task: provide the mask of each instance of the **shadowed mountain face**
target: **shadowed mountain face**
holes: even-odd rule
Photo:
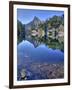
[[[27,24],[25,26],[25,30],[29,30],[33,29],[38,28],[38,25],[41,24],[41,20],[37,17],[35,16],[33,20]]]

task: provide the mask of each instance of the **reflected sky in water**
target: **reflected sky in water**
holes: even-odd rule
[[[55,63],[63,63],[64,61],[64,52],[63,52],[58,49],[54,49],[56,50],[49,48],[47,48],[49,47],[44,44],[42,44],[35,48],[33,44],[26,40],[23,40],[22,42],[18,44],[17,48],[17,52],[18,64],[25,64],[23,62],[27,61],[30,62],[40,62],[44,63],[42,62]]]

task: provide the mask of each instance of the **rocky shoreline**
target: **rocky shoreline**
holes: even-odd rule
[[[39,80],[44,79],[57,79],[64,78],[64,64],[63,63],[55,64],[41,63],[32,63],[30,64],[25,64],[24,66],[20,67],[18,67],[17,78],[17,80],[38,80],[41,79]]]

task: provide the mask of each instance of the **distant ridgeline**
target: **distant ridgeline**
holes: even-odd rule
[[[52,18],[48,19],[44,20],[46,21],[42,21],[37,17],[35,16],[33,20],[27,24],[22,24],[18,19],[17,22],[17,35],[18,33],[17,37],[18,35],[17,39],[17,43],[19,43],[23,40],[27,40],[34,44],[35,48],[36,47],[42,43],[44,43],[44,44],[48,45],[48,47],[55,49],[59,49],[63,51],[64,51],[64,15],[60,16],[53,16]]]

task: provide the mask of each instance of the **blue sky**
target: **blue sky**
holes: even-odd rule
[[[54,16],[55,15],[60,16],[65,13],[62,11],[56,11],[52,10],[54,11],[50,10],[39,10],[25,9],[17,9],[17,19],[19,20],[24,24],[26,24],[33,20],[34,16],[38,17],[40,20],[45,20],[50,18]]]

